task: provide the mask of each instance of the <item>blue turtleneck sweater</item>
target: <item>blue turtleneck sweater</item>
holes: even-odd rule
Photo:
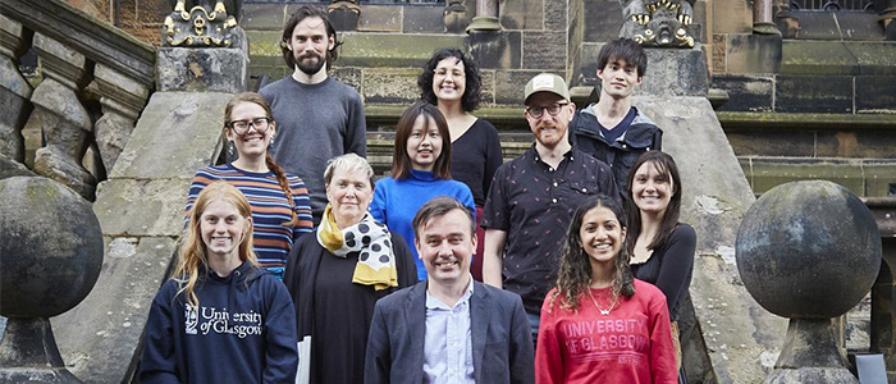
[[[417,266],[418,280],[425,280],[427,275],[425,267],[416,250],[414,230],[412,223],[413,219],[420,207],[433,198],[441,196],[447,196],[455,199],[469,209],[475,217],[475,206],[472,194],[468,187],[463,183],[449,179],[441,179],[434,177],[433,172],[412,170],[408,178],[398,180],[388,177],[378,180],[375,187],[373,200],[369,208],[372,215],[378,222],[386,224],[390,231],[397,233],[404,238],[414,257]]]

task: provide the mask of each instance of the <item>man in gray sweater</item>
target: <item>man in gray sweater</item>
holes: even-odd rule
[[[332,158],[350,152],[366,157],[366,127],[362,101],[360,96],[355,89],[328,76],[327,72],[336,58],[337,39],[335,30],[328,20],[326,10],[303,5],[292,15],[285,25],[280,45],[287,65],[293,68],[293,73],[262,88],[259,93],[270,103],[279,130],[272,144],[272,153],[275,161],[289,173],[301,177],[309,189],[315,225],[319,224],[322,212],[327,202],[323,174],[327,161]]]

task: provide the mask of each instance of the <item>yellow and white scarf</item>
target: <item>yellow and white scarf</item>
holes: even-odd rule
[[[392,250],[391,236],[386,226],[375,221],[370,214],[366,213],[359,223],[340,230],[336,224],[332,211],[332,207],[329,203],[325,209],[321,222],[317,230],[317,239],[320,245],[338,257],[345,258],[352,254],[357,254],[358,260],[353,276],[352,282],[363,285],[372,285],[376,291],[398,286],[397,272],[394,254]]]

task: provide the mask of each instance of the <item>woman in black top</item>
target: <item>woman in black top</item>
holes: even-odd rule
[[[494,173],[503,161],[499,137],[496,128],[487,120],[473,116],[472,111],[478,108],[481,98],[481,77],[476,63],[459,49],[447,48],[436,51],[427,63],[418,79],[418,86],[421,92],[421,99],[437,107],[445,117],[449,127],[451,143],[451,177],[462,182],[470,188],[477,208],[476,217],[478,222],[482,216],[482,210]],[[484,243],[484,232],[481,227],[477,227],[477,250],[471,266],[471,271],[475,279],[481,281],[482,261],[482,247]]]
[[[294,245],[290,254],[284,280],[296,305],[297,333],[299,341],[299,383],[342,384],[359,383],[363,381],[365,349],[375,302],[389,293],[417,282],[415,262],[403,239],[389,232],[385,225],[376,222],[367,211],[373,195],[372,178],[374,173],[367,161],[355,154],[351,153],[331,159],[323,175],[329,204],[325,208],[321,222],[315,233],[305,235]]]
[[[696,233],[690,225],[679,222],[682,185],[677,167],[672,157],[660,151],[648,151],[640,156],[629,172],[626,204],[628,209],[630,225],[626,243],[632,256],[630,263],[635,277],[656,285],[665,295],[673,326],[673,337],[677,345],[677,364],[681,364],[677,325],[680,303],[687,293],[691,282],[696,242]],[[685,378],[683,370],[679,375],[679,382],[684,382]]]

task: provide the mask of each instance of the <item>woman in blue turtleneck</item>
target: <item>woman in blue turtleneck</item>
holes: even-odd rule
[[[371,214],[378,222],[385,223],[390,231],[400,234],[404,238],[412,252],[417,266],[418,278],[423,281],[426,277],[426,270],[417,254],[415,244],[415,235],[412,221],[418,209],[429,200],[438,196],[446,196],[454,198],[465,206],[475,215],[475,206],[472,194],[466,184],[450,179],[450,136],[446,120],[435,106],[419,101],[404,111],[397,125],[391,176],[379,180],[374,189],[374,197],[370,207]]]

